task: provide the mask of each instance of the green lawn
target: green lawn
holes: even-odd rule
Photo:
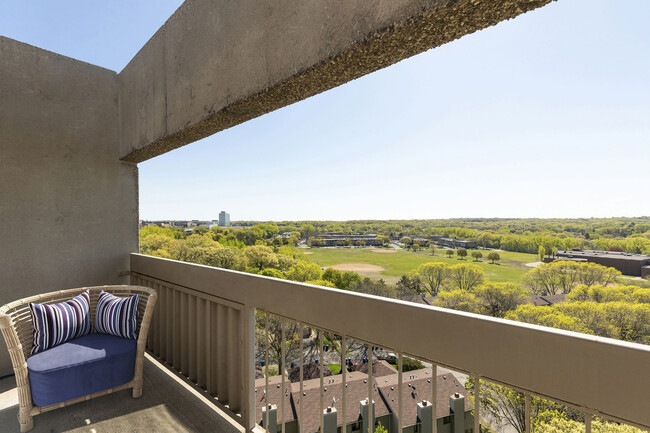
[[[327,364],[328,368],[329,368],[333,375],[337,375],[341,373],[341,365],[339,364]]]
[[[395,283],[400,276],[408,273],[424,263],[435,261],[451,264],[464,263],[475,263],[484,269],[487,278],[493,281],[504,282],[519,282],[522,275],[530,269],[522,266],[526,263],[537,261],[538,257],[534,254],[530,254],[500,251],[501,261],[497,264],[490,264],[485,257],[479,262],[475,262],[471,255],[472,250],[468,250],[469,254],[463,261],[454,256],[450,260],[444,250],[437,250],[434,257],[428,250],[416,253],[402,250],[392,253],[381,253],[373,252],[371,248],[312,248],[304,250],[312,254],[308,255],[310,261],[323,266],[329,266],[347,263],[361,263],[370,264],[383,267],[384,271],[376,273],[360,273],[364,275],[377,278],[382,278],[388,282]],[[484,256],[491,252],[481,250]]]

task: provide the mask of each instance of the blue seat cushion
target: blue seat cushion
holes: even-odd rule
[[[31,356],[27,360],[28,371],[33,401],[36,406],[47,406],[125,384],[133,380],[137,341],[106,334],[88,334]]]

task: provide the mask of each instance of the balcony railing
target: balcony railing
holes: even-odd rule
[[[478,378],[504,385],[531,395],[553,400],[584,411],[588,432],[592,414],[643,428],[650,428],[650,373],[650,346],[626,342],[361,294],[136,254],[131,254],[132,283],[153,287],[159,291],[159,305],[153,319],[148,347],[154,353],[238,414],[240,423],[249,430],[256,426],[255,403],[255,310],[342,336],[342,342],[354,340],[392,350],[400,357],[410,356]],[[401,426],[401,391],[397,426]],[[475,416],[474,432],[478,432],[479,417]],[[369,396],[373,393],[370,376],[368,383]],[[431,380],[434,395],[436,380]],[[399,387],[403,383],[400,370]],[[481,393],[477,386],[475,398]]]

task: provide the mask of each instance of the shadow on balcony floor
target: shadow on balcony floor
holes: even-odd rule
[[[207,398],[147,354],[145,359],[144,374],[144,391],[141,399],[132,399],[130,390],[125,390],[36,416],[34,420],[34,433],[45,432],[129,433],[134,432],[204,432],[241,433],[244,429]],[[14,376],[0,379],[0,431],[7,433],[20,432],[17,418],[18,404]]]

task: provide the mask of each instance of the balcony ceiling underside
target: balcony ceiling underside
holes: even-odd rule
[[[124,162],[138,163],[282,107],[289,105],[420,53],[549,3],[551,0],[458,1],[454,0],[362,0],[343,2],[218,2],[203,0],[187,0],[141,50],[118,76],[121,126],[121,155]]]

